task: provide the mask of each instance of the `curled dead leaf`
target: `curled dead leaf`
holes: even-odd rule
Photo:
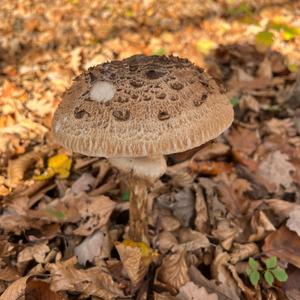
[[[193,283],[194,282],[189,281],[179,289],[179,293],[177,294],[177,298],[179,298],[182,300],[200,300],[204,299],[211,300],[218,300],[218,298],[217,294],[209,294],[204,287],[199,287]]]
[[[258,168],[258,174],[266,179],[272,183],[276,185],[276,190],[279,191],[282,187],[287,188],[291,187],[291,186],[294,181],[291,175],[295,170],[295,167],[289,161],[289,157],[285,154],[279,151],[270,152],[266,158],[261,162]]]
[[[34,279],[30,274],[17,280],[12,283],[4,292],[0,297],[0,300],[11,300],[30,299],[34,299],[57,300],[66,300],[66,298],[60,293],[55,292],[50,290],[50,286],[49,283],[39,280]]]
[[[46,254],[50,251],[50,249],[48,245],[48,241],[41,241],[43,242],[38,242],[32,245],[25,247],[20,253],[19,251],[17,262],[18,260],[18,264],[24,263],[29,261],[33,259],[37,262],[40,263],[44,263],[45,261]]]
[[[107,233],[103,231],[97,230],[91,235],[85,238],[80,244],[75,247],[74,252],[74,253],[77,257],[80,264],[84,265],[88,262],[94,262],[95,258],[98,257],[108,257],[109,255],[108,247],[110,248],[108,244],[109,244],[109,240],[108,235]]]
[[[219,300],[240,300],[239,292],[234,285],[228,285],[218,281],[214,280],[209,280],[204,276],[201,273],[196,267],[192,266],[191,266],[188,273],[193,282],[197,284],[199,286],[203,286],[210,293],[216,293],[218,296]]]
[[[287,220],[287,224],[286,224],[289,229],[297,233],[297,234],[300,238],[300,206],[299,204],[296,208],[289,213],[289,219]]]
[[[87,297],[92,296],[96,296],[104,299],[109,300],[124,296],[123,292],[120,288],[119,284],[113,281],[112,277],[98,267],[94,267],[87,269],[76,269],[75,265],[77,260],[74,257],[66,261],[49,264],[48,263],[47,268],[51,274],[51,290],[56,291],[65,291],[80,292],[83,296]]]
[[[254,243],[241,244],[235,243],[231,254],[230,257],[230,262],[234,264],[251,256],[253,256],[259,253],[259,249],[257,245]]]
[[[267,236],[264,243],[263,250],[267,256],[276,256],[285,262],[290,263],[294,265],[300,269],[300,238],[296,232],[289,230],[286,226],[282,226],[278,229]]]
[[[159,270],[158,276],[161,281],[170,285],[173,287],[178,289],[183,285],[189,281],[188,270],[188,268],[185,259],[185,251],[181,250],[182,251],[178,250],[178,251],[170,255],[167,255],[164,259],[162,264]]]
[[[133,285],[137,285],[144,277],[148,270],[150,263],[159,255],[154,251],[147,245],[143,242],[135,242],[128,240],[126,240],[121,243],[116,242],[116,247],[120,257],[124,270],[127,274]]]
[[[9,186],[14,187],[24,178],[25,173],[37,160],[41,158],[41,156],[37,153],[33,151],[22,155],[16,159],[12,160],[9,161],[7,170]]]

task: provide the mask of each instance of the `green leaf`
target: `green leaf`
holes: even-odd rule
[[[129,201],[130,196],[130,192],[128,191],[124,192],[123,192],[121,196],[122,201]]]
[[[248,263],[252,270],[257,270],[258,268],[258,262],[251,257],[250,257],[248,261]]]
[[[256,286],[258,283],[260,279],[260,274],[257,270],[253,270],[255,271],[252,271],[249,277],[250,281],[253,286]]]
[[[253,271],[252,269],[248,267],[248,269],[247,267],[245,271],[248,276],[249,277]]]
[[[272,286],[274,281],[274,277],[270,271],[268,270],[264,273],[264,277],[267,283],[271,286]]]
[[[65,218],[65,213],[62,211],[60,211],[50,207],[49,207],[46,209],[47,213],[56,218],[59,220],[64,220]]]
[[[151,53],[154,55],[161,56],[166,54],[166,50],[165,49],[161,47],[162,48],[158,48],[156,49]]]
[[[271,270],[271,271],[277,280],[281,282],[286,282],[288,278],[288,276],[284,269],[283,269],[279,267],[278,267],[275,269]]]
[[[255,38],[256,39],[256,43],[262,45],[266,47],[270,47],[272,45],[273,41],[273,33],[269,31],[265,30],[267,31],[262,31],[257,34]]]
[[[265,262],[267,269],[275,268],[277,265],[277,258],[276,256],[272,256],[272,257],[267,259]]]
[[[237,105],[239,103],[240,99],[237,97],[232,97],[230,101],[233,107]]]

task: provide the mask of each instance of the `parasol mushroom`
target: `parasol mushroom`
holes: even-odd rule
[[[59,143],[72,151],[91,156],[105,157],[126,176],[130,189],[130,211],[129,238],[135,241],[149,242],[148,235],[147,210],[147,187],[164,173],[166,169],[165,155],[185,151],[196,147],[218,136],[231,125],[233,118],[233,109],[225,95],[221,93],[217,84],[203,70],[187,60],[176,57],[136,55],[123,60],[108,62],[91,68],[75,79],[73,84],[66,92],[54,116],[53,123],[53,133]]]

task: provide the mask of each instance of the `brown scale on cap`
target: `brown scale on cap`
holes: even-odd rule
[[[54,116],[53,125],[53,131],[55,136],[60,143],[73,151],[88,155],[110,157],[138,157],[150,155],[161,155],[184,151],[200,145],[216,137],[231,125],[233,117],[233,110],[227,98],[221,93],[217,85],[204,71],[187,60],[171,56],[152,56],[136,55],[120,61],[114,61],[93,67],[77,78],[66,93]]]

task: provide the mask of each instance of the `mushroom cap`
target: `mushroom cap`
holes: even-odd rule
[[[233,120],[233,109],[226,96],[222,94],[216,82],[201,69],[187,60],[172,56],[154,56],[136,55],[123,60],[110,62],[98,65],[89,69],[75,79],[71,87],[66,91],[53,119],[53,133],[58,142],[72,151],[91,156],[104,157],[137,157],[157,155],[164,155],[188,150],[215,138],[230,126]]]

